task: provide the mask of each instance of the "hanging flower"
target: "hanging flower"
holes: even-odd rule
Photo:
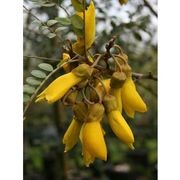
[[[82,122],[78,121],[75,116],[74,116],[72,121],[67,130],[63,138],[63,144],[65,144],[65,148],[64,152],[66,152],[72,149],[77,142],[78,142],[80,131],[82,126]]]
[[[80,65],[74,69],[69,73],[66,74],[59,77],[55,80],[41,93],[37,96],[36,102],[42,101],[47,99],[48,103],[52,103],[62,98],[70,88],[74,86],[83,80],[89,77],[92,73],[92,69],[89,65],[85,64],[82,64]]]
[[[112,130],[117,137],[124,143],[128,145],[131,149],[134,149],[133,145],[134,141],[134,137],[132,132],[129,126],[123,117],[118,109],[117,103],[115,97],[111,95],[106,95],[104,98],[104,102],[105,108],[107,113],[108,121]]]
[[[93,1],[92,0],[90,4],[87,9],[86,11],[85,9],[85,39],[86,49],[89,49],[93,43],[95,39],[96,22],[95,21],[95,9]],[[80,37],[78,37],[77,40],[78,41],[73,44],[73,51],[79,54],[83,54],[84,52],[84,38]],[[77,12],[75,13],[83,19],[84,18],[83,16],[83,12]]]
[[[140,96],[136,90],[135,84],[134,83],[132,79],[133,78],[127,78],[123,86],[122,87],[121,95],[122,99],[123,108],[127,115],[130,117],[134,118],[135,111],[142,112],[146,112],[147,110],[146,104],[145,103]]]

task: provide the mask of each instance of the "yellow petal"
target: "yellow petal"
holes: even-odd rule
[[[85,149],[83,141],[82,133],[84,128],[85,122],[82,126],[79,137],[82,145],[82,152],[84,164],[87,166],[85,167],[89,167],[90,164],[94,162],[95,158],[94,156],[87,151],[87,149]]]
[[[63,144],[65,144],[65,151],[63,152],[66,152],[73,148],[74,146],[78,141],[81,127],[82,127],[82,123],[78,122],[75,118],[74,116],[73,119],[66,132],[63,138]]]
[[[71,72],[67,74],[61,76],[55,80],[41,93],[37,96],[36,102],[38,102],[44,100],[44,99],[48,101],[48,103],[52,103],[62,98],[69,89],[78,83],[83,79],[81,78],[76,76],[72,73]]]
[[[95,17],[95,9],[93,1],[92,0],[89,6],[85,12],[85,39],[86,49],[89,49],[93,43],[95,38],[95,30],[96,26]],[[84,39],[79,37],[78,36],[77,42],[73,44],[73,51],[74,51],[79,54],[83,54],[84,50]],[[78,15],[83,19],[83,14],[84,13],[80,12],[75,13]]]
[[[121,92],[121,88],[111,88],[110,90],[110,94],[114,96],[116,99],[118,109],[122,114],[122,105]]]
[[[134,111],[143,112],[147,111],[147,109],[146,105],[136,90],[135,84],[134,83],[132,79],[130,78],[128,78],[125,82],[122,88],[121,94],[122,96],[122,101],[123,107],[126,106],[126,109],[131,109],[131,111]]]
[[[121,114],[117,109],[116,111],[112,111],[109,113],[108,114],[108,121],[110,125],[111,128],[116,136],[123,142],[129,146],[133,144],[134,142],[134,137],[132,132],[129,126]]]
[[[129,117],[134,118],[135,114],[135,110],[134,110],[129,106],[125,104],[123,104],[123,108],[125,112]]]
[[[83,138],[83,140],[84,148],[93,156],[98,158],[102,160],[106,160],[107,158],[107,152],[106,145],[104,139],[103,134],[100,123],[96,121],[97,122],[93,122],[85,123],[82,134]]]

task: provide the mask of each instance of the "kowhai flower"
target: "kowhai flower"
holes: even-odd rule
[[[144,102],[137,91],[134,83],[132,79],[133,78],[127,78],[125,82],[122,87],[121,93],[122,99],[123,108],[125,112],[129,117],[134,118],[135,112],[135,111],[140,112],[146,112],[147,110],[146,104]]]
[[[134,137],[132,132],[129,126],[123,117],[118,109],[117,103],[115,97],[111,95],[106,95],[104,98],[104,103],[108,119],[108,121],[112,130],[117,137],[123,142],[129,146],[129,147],[133,149]]]
[[[95,14],[95,9],[93,1],[91,1],[89,6],[88,7],[86,11],[85,9],[85,39],[84,41],[84,37],[79,37],[77,38],[77,42],[74,43],[72,47],[73,47],[73,51],[79,54],[83,54],[84,52],[84,42],[85,40],[86,48],[87,49],[89,49],[93,43],[95,39],[95,31],[96,27]],[[83,12],[77,12],[75,13],[83,19],[84,18],[83,16]]]
[[[89,65],[85,64],[81,64],[70,72],[71,73],[68,73],[59,77],[55,80],[42,92],[37,96],[36,102],[46,100],[49,102],[47,103],[52,103],[62,98],[70,88],[74,86],[83,80],[89,77],[92,73],[92,69]]]

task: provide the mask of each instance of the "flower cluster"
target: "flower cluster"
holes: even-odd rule
[[[136,90],[136,88],[132,78],[132,70],[128,63],[128,57],[118,45],[114,44],[114,40],[111,40],[106,46],[107,51],[101,54],[96,54],[93,56],[88,56],[85,52],[90,48],[94,41],[95,37],[95,8],[92,0],[84,13],[82,12],[76,12],[85,22],[85,38],[77,37],[77,41],[73,44],[70,53],[63,53],[63,62],[67,62],[63,66],[66,73],[56,79],[42,92],[37,97],[36,102],[45,100],[51,103],[62,99],[62,103],[67,104],[72,106],[73,118],[63,138],[63,144],[65,144],[65,152],[70,150],[80,141],[82,145],[82,153],[85,165],[88,166],[97,158],[106,161],[107,159],[107,147],[104,139],[105,133],[102,127],[102,123],[105,115],[107,117],[109,125],[116,136],[119,139],[133,150],[134,137],[130,127],[122,115],[123,110],[129,117],[134,118],[135,112],[143,112],[147,111],[146,105]],[[111,48],[114,49],[115,54],[110,52]],[[99,64],[100,61],[104,62],[104,66]]]

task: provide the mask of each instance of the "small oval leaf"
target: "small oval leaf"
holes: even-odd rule
[[[79,16],[75,14],[72,16],[71,17],[71,22],[74,27],[78,29],[83,29],[83,19]]]
[[[37,80],[36,79],[32,77],[28,77],[27,79],[26,77],[26,82],[31,85],[36,86],[41,84],[41,81]]]
[[[56,5],[55,3],[43,3],[45,4],[41,4],[41,6],[46,7],[52,7]]]
[[[26,94],[23,94],[23,102],[25,103],[29,101],[30,100],[30,96]]]
[[[64,26],[72,25],[71,24],[71,20],[68,18],[66,18],[56,17],[55,20],[59,21],[57,22]]]
[[[33,94],[35,90],[35,88],[29,85],[25,84],[23,87],[23,92],[25,92],[29,94]]]
[[[48,29],[48,26],[40,26],[39,29],[40,31],[44,31],[44,30]]]
[[[56,20],[48,20],[47,22],[47,26],[51,26],[55,25],[58,21]]]
[[[57,35],[54,33],[49,33],[47,35],[49,38],[53,38]]]
[[[53,69],[52,65],[51,65],[47,63],[42,63],[38,65],[39,68],[46,71],[50,72],[54,70]]]
[[[46,77],[46,74],[43,72],[39,70],[33,70],[31,73],[32,75],[38,78],[43,79]]]

